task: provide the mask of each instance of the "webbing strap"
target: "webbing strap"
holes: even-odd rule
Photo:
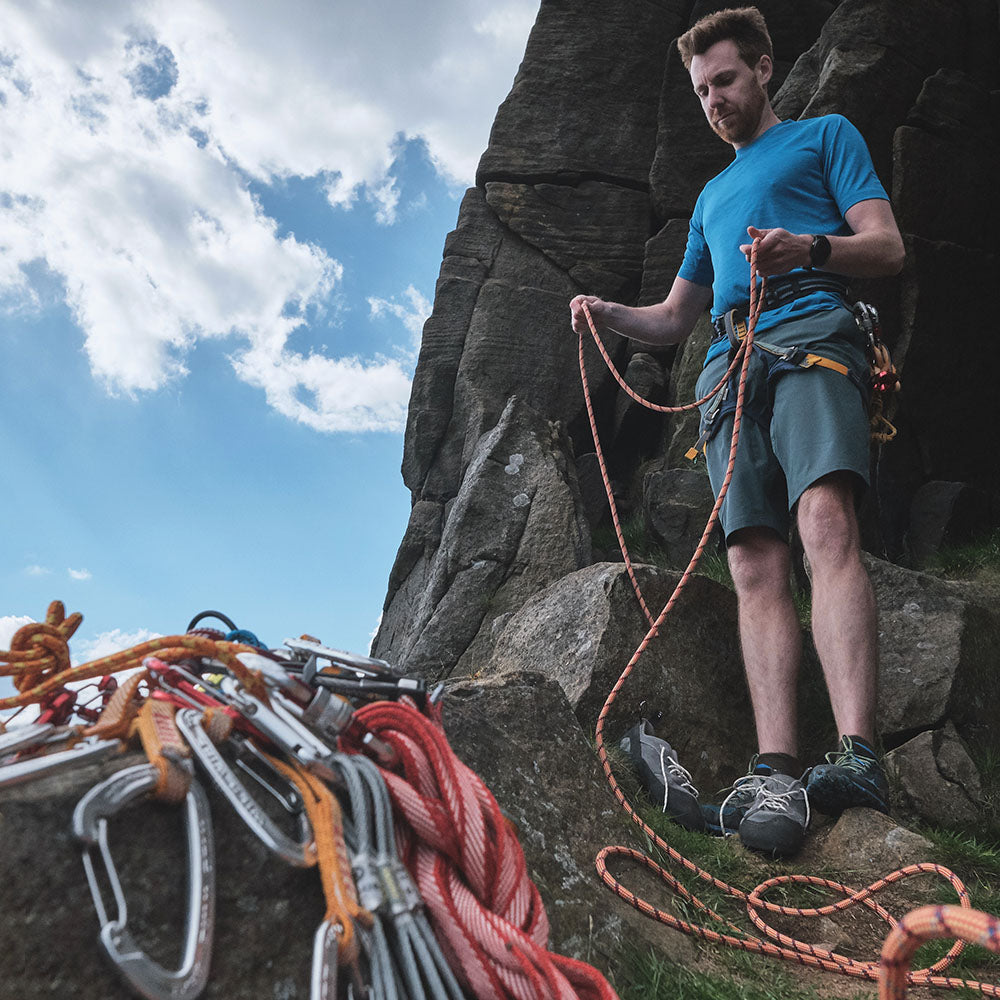
[[[189,766],[183,766],[191,754],[174,721],[175,706],[165,701],[150,698],[143,703],[136,719],[135,726],[150,763],[157,769],[158,781],[153,791],[154,797],[164,802],[179,803],[184,801],[190,789],[193,773]]]
[[[291,766],[273,755],[265,754],[275,768],[294,784],[300,793],[314,833],[323,890],[327,905],[325,919],[335,928],[339,941],[339,963],[348,966],[355,966],[359,957],[359,942],[354,929],[357,924],[367,929],[373,925],[373,915],[359,903],[344,835],[342,812],[337,798],[323,782],[299,765]]]

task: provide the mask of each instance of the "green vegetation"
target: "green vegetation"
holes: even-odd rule
[[[627,984],[618,988],[622,1000],[820,1000],[821,994],[797,982],[793,973],[780,962],[733,951],[732,976],[692,970],[650,953],[632,952],[624,957],[623,968]],[[851,1000],[871,1000],[871,990],[854,994]]]
[[[703,960],[693,969],[631,945],[619,958],[616,985],[622,1000],[819,1000],[835,995],[840,1000],[871,1000],[875,985],[845,994],[843,977],[832,976],[830,990],[804,982],[793,965],[726,947],[701,944]],[[745,892],[777,874],[799,872],[838,880],[838,873],[816,869],[815,863],[773,862],[743,849],[735,838],[723,839],[690,832],[676,825],[649,802],[625,756],[614,749],[608,750],[615,774],[642,819],[675,850],[716,877]],[[1000,915],[1000,839],[922,826],[918,831],[934,844],[928,859],[954,869],[969,890],[973,908]],[[744,928],[749,935],[759,935],[747,918],[744,904],[673,863],[647,837],[645,850],[722,918]],[[1000,954],[969,944],[947,972],[957,977],[995,981],[1000,977]],[[768,899],[791,906],[816,907],[832,901],[834,895],[819,887],[795,884],[770,890]],[[666,889],[649,900],[689,923],[712,925],[711,917]],[[932,941],[918,949],[912,968],[927,968],[944,956],[952,942]],[[954,890],[942,880],[924,883],[933,886],[933,902],[956,903]],[[628,866],[621,873],[624,884],[630,885]],[[871,958],[877,956],[878,938],[873,938]],[[795,925],[783,927],[795,936]],[[897,915],[901,912],[895,903],[891,908]]]
[[[631,559],[635,562],[647,563],[669,569],[666,553],[650,536],[646,529],[643,513],[639,511],[631,515],[620,522],[623,536]],[[602,524],[592,532],[592,546],[613,556],[620,551],[619,542],[612,523],[608,522]]]
[[[1000,529],[996,529],[987,535],[966,544],[943,547],[933,558],[927,567],[928,571],[949,578],[973,579],[983,576],[995,578],[1000,577]]]

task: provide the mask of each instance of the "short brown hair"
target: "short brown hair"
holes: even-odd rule
[[[755,6],[740,8],[730,8],[717,11],[700,19],[685,33],[676,40],[685,67],[689,72],[692,59],[695,55],[702,55],[715,44],[726,39],[735,42],[740,57],[751,68],[755,68],[762,55],[767,55],[773,62],[773,48],[764,17]]]

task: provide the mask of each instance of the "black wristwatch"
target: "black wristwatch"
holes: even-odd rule
[[[832,249],[829,241],[825,235],[813,235],[809,254],[810,258],[810,267],[822,267],[828,260],[831,254]]]

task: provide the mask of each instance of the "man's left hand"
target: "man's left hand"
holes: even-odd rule
[[[747,231],[752,240],[760,240],[757,250],[757,270],[760,275],[768,276],[787,273],[793,269],[809,266],[810,260],[809,253],[812,241],[811,235],[796,235],[782,228],[768,229],[759,229],[750,225]],[[749,263],[752,243],[747,243],[739,247]]]

